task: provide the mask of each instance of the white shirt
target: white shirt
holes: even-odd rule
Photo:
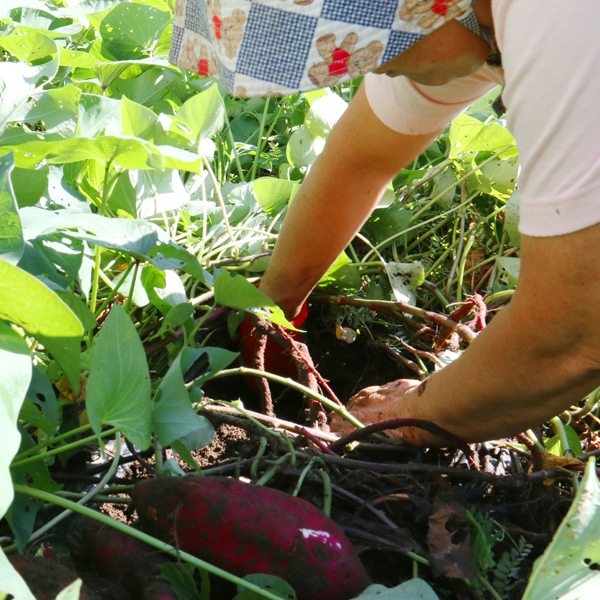
[[[600,222],[600,35],[597,30],[600,19],[600,3],[596,0],[579,0],[567,3],[562,0],[491,0],[497,41],[502,54],[502,69],[485,64],[474,74],[437,87],[415,84],[404,77],[390,78],[384,75],[369,74],[365,78],[366,91],[370,106],[381,121],[394,131],[416,135],[441,130],[473,102],[498,85],[504,85],[503,100],[508,110],[507,124],[517,141],[522,166],[519,179],[520,231],[530,236],[549,236],[570,233]]]

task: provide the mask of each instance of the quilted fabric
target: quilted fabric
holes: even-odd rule
[[[244,97],[285,95],[338,84],[363,75],[400,54],[424,36],[451,19],[458,19],[471,30],[485,38],[485,32],[479,28],[471,7],[475,0],[177,0],[169,61],[184,69],[221,80],[229,94]]]

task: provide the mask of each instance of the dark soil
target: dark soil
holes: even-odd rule
[[[327,490],[331,486],[332,502],[331,518],[353,543],[372,581],[393,587],[417,574],[432,585],[441,598],[490,600],[491,596],[479,583],[467,584],[465,580],[474,581],[475,564],[505,600],[521,599],[534,559],[543,552],[573,499],[570,480],[560,480],[549,487],[525,474],[532,461],[496,444],[473,445],[470,456],[459,450],[438,451],[396,447],[378,443],[363,444],[334,465],[311,441],[291,432],[297,463],[291,465],[288,446],[247,420],[215,413],[209,415],[217,431],[212,445],[192,453],[200,468],[211,469],[210,474],[240,477],[245,481],[266,478],[265,485],[291,494],[312,457],[319,457],[305,476],[298,496],[323,509]],[[317,307],[307,323],[307,343],[317,369],[344,403],[361,388],[415,375],[404,371],[387,352],[370,344],[366,335],[349,345],[338,340]],[[228,377],[211,380],[202,388],[209,399],[241,400],[247,410],[260,411],[259,393],[242,377]],[[273,385],[272,391],[277,417],[305,426],[303,400],[298,392]],[[62,469],[58,462],[52,474],[67,490],[82,491],[102,475],[80,460],[78,469]],[[154,458],[147,453],[140,461],[130,459],[119,471],[117,481],[130,484],[153,476]],[[60,549],[67,532],[75,561],[83,570],[92,568],[77,553],[79,517],[72,517],[58,533],[44,541]],[[139,526],[134,506],[106,502],[97,508],[117,520]],[[235,594],[234,587],[220,579],[211,578],[211,599],[230,600]],[[225,323],[215,325],[209,344],[237,350],[237,342],[229,340]],[[516,576],[503,581],[494,565],[509,556]],[[431,565],[418,564],[405,554],[408,550],[429,558]],[[159,374],[165,367],[165,360],[157,355],[154,366]],[[263,437],[268,441],[261,460],[256,458]],[[181,468],[190,473],[192,469],[175,456]],[[166,450],[164,460],[173,457],[172,451]],[[49,515],[40,512],[43,524]]]

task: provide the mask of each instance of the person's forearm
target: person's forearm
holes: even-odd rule
[[[600,384],[600,326],[596,315],[600,294],[598,261],[586,259],[600,251],[600,225],[576,233],[552,238],[524,238],[520,286],[511,304],[501,312],[457,361],[433,375],[423,384],[398,401],[395,416],[428,419],[468,442],[480,441],[514,435],[546,421],[578,401]],[[448,445],[442,440],[417,430],[406,430],[401,435],[408,441],[422,445]]]
[[[312,167],[288,211],[267,270],[260,284],[260,289],[280,306],[291,317],[331,265],[346,247],[371,213],[391,180],[400,169],[427,148],[436,134],[420,136],[403,135],[392,131],[382,124],[372,112],[362,88],[330,135],[323,153]]]

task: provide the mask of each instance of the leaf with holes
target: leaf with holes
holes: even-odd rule
[[[536,561],[531,578],[522,600],[577,600],[596,598],[600,584],[600,540],[598,533],[600,526],[600,487],[595,467],[595,459],[591,458],[588,462],[583,480],[571,507],[543,556]]]

